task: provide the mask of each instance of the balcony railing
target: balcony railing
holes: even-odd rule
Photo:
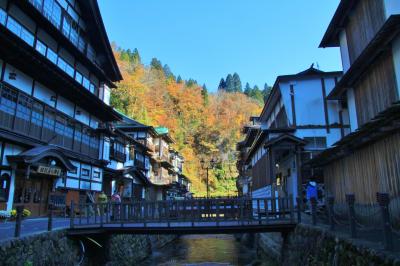
[[[82,123],[74,119],[68,117],[61,112],[49,106],[38,101],[29,95],[10,86],[0,82],[0,128],[6,129],[12,132],[32,138],[45,143],[50,143],[91,157],[95,159],[99,159],[99,138],[95,131]]]
[[[4,26],[30,46],[32,47],[39,53],[46,58],[78,83],[84,88],[89,91],[94,95],[99,96],[99,92],[98,85],[96,85],[87,77],[81,73],[75,68],[60,56],[56,52],[46,45],[40,40],[31,32],[11,16],[7,14],[4,10],[0,8],[0,24]]]

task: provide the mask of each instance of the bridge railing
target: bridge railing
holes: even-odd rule
[[[225,226],[250,224],[255,225],[260,225],[272,223],[295,223],[294,216],[293,197],[285,198],[227,198],[153,201],[135,201],[119,203],[112,202],[104,203],[85,203],[76,205],[71,201],[71,209],[70,224],[71,228],[78,227],[99,226],[129,226],[133,227],[160,226],[188,226],[192,227],[199,226]]]

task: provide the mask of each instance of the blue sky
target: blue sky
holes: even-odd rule
[[[205,83],[210,91],[216,90],[220,79],[230,73],[237,72],[240,76],[244,87],[245,82],[262,87],[264,83],[273,84],[277,75],[294,74],[307,68],[316,61],[322,71],[341,70],[340,53],[336,48],[323,49],[317,48],[340,0],[171,0],[98,0],[110,41],[114,41],[123,48],[128,49],[138,48],[144,62],[148,64],[153,57],[157,57],[163,64],[167,63],[176,75],[180,74],[184,79],[194,78],[201,84]]]

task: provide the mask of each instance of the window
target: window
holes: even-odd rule
[[[83,83],[82,84],[86,89],[90,90],[90,81],[85,77],[83,77]],[[91,92],[93,93],[92,90]]]
[[[0,114],[0,125],[7,128],[12,128],[13,124],[13,119],[15,112],[17,100],[17,92],[9,88],[3,86],[2,90],[1,91]]]
[[[40,139],[42,127],[43,119],[43,112],[44,108],[43,105],[37,102],[33,102],[31,118],[30,133],[31,136]]]
[[[46,108],[44,114],[43,126],[42,133],[42,140],[48,142],[49,142],[54,139],[55,135],[54,136],[55,118],[55,112],[49,108]]]
[[[69,36],[71,29],[71,19],[67,16],[65,16],[63,22],[63,26],[62,31],[64,35],[68,38],[69,38]]]
[[[7,15],[5,11],[4,10],[0,8],[0,24],[5,25]]]
[[[52,62],[55,64],[57,64],[57,60],[58,56],[57,55],[52,49],[48,48],[47,49],[47,58]]]
[[[7,173],[5,173],[1,175],[0,180],[0,202],[4,202],[8,201],[9,192],[11,179],[9,174]]]
[[[308,143],[305,145],[305,149],[308,150],[315,150],[326,149],[327,147],[326,137],[304,137],[304,141],[305,139]]]
[[[59,146],[64,146],[64,135],[66,119],[63,117],[59,115],[57,115],[55,125],[55,131],[57,136],[56,139],[56,144],[61,145]]]
[[[75,79],[77,82],[81,84],[82,82],[83,77],[82,74],[80,74],[77,70],[75,74]]]
[[[44,4],[43,13],[48,19],[54,25],[59,29],[60,28],[61,20],[61,13],[62,13],[60,5],[53,0],[44,0]]]
[[[84,179],[90,179],[90,169],[88,169],[82,168],[81,171],[81,178]]]
[[[40,11],[41,11],[42,7],[42,2],[44,1],[40,0],[29,0],[34,7]]]
[[[36,45],[36,47],[35,47],[38,52],[44,56],[46,56],[46,54],[47,46],[39,40],[37,40]]]
[[[14,126],[15,130],[20,132],[23,133],[28,134],[29,132],[30,119],[32,107],[32,99],[24,94],[20,94],[18,100],[18,102],[16,114]]]
[[[76,124],[75,127],[74,141],[73,150],[77,152],[80,152],[81,148],[82,134],[82,126],[80,124]]]
[[[100,173],[100,171],[95,171],[94,169],[93,174],[93,179],[100,179],[101,178]]]

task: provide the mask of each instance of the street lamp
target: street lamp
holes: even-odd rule
[[[203,159],[200,160],[201,166],[203,170],[206,170],[206,180],[207,196],[207,200],[209,197],[209,175],[208,173],[209,169],[213,169],[218,161],[213,158],[208,162],[207,162]]]

